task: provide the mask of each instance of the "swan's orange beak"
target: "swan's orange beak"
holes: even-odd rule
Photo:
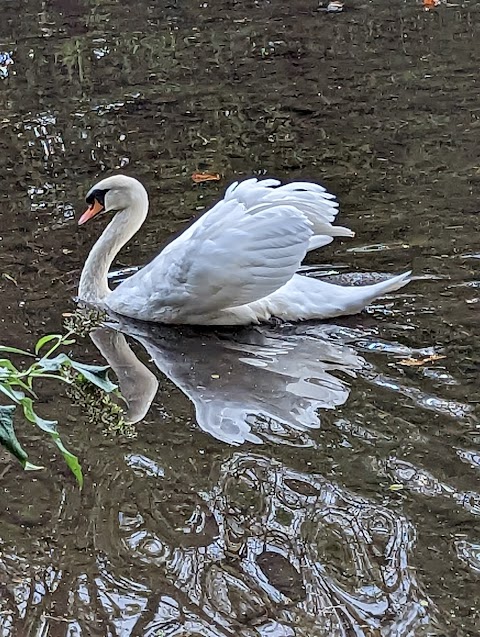
[[[92,205],[91,204],[80,218],[77,225],[82,225],[95,216],[104,210],[104,206],[95,199]]]

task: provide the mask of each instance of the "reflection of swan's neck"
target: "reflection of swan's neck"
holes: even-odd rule
[[[94,303],[102,301],[110,292],[108,285],[108,275],[109,269],[115,257],[120,250],[134,235],[144,222],[148,209],[148,197],[144,190],[144,196],[138,199],[129,207],[115,214],[114,218],[106,228],[91,250],[83,268],[80,279],[78,296],[82,300]]]
[[[125,415],[126,422],[135,423],[143,419],[149,409],[158,388],[158,381],[156,377],[137,357],[129,346],[123,334],[107,328],[97,328],[89,334],[94,343],[115,373],[118,379],[122,396],[127,402],[128,408]]]

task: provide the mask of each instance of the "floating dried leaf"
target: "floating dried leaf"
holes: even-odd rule
[[[433,362],[439,360],[447,358],[445,355],[435,354],[419,359],[411,358],[403,359],[397,363],[404,366],[421,366],[427,363]]]
[[[192,180],[196,183],[200,183],[208,181],[217,181],[221,179],[221,178],[220,174],[216,173],[200,172],[196,172],[192,174]]]

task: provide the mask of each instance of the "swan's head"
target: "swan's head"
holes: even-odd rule
[[[135,208],[141,203],[148,207],[148,195],[143,185],[136,179],[125,175],[117,174],[102,180],[93,186],[87,194],[86,201],[88,208],[80,218],[77,224],[82,225],[92,218],[102,213],[113,213]]]

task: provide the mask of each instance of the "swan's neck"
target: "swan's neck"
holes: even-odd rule
[[[108,273],[113,260],[124,245],[130,240],[143,224],[148,211],[148,199],[145,192],[145,197],[129,207],[115,214],[114,218],[106,228],[91,250],[83,268],[80,279],[78,294],[79,299],[92,303],[103,302],[110,292],[108,284]]]

